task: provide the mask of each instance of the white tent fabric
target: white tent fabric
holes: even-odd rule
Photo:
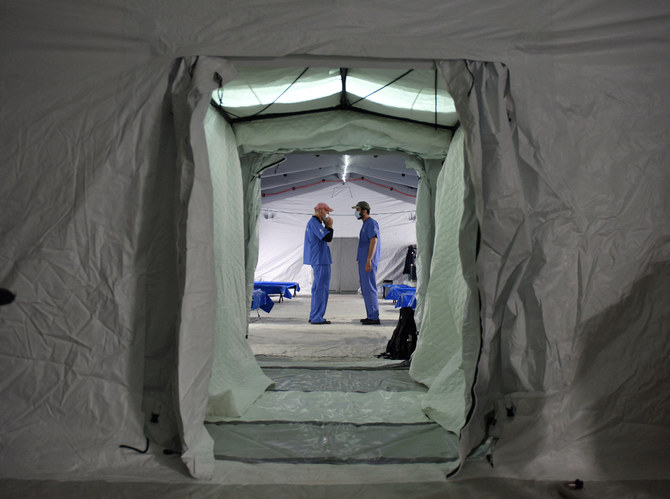
[[[438,77],[436,69],[379,69],[306,67],[302,68],[272,68],[245,67],[238,69],[237,78],[215,90],[212,97],[215,104],[221,107],[231,120],[243,120],[261,115],[291,113],[309,110],[339,108],[344,98],[348,108],[430,124],[454,125],[459,121],[453,101],[447,92],[444,80]]]
[[[464,134],[460,128],[453,139],[449,153],[437,181],[435,213],[435,240],[431,263],[431,271],[425,295],[418,295],[423,307],[419,339],[413,358],[410,373],[414,379],[431,388],[422,403],[426,414],[446,428],[457,433],[463,425],[469,408],[465,395],[473,382],[472,373],[467,371],[473,364],[471,358],[463,359],[463,338],[478,338],[479,327],[466,319],[478,313],[477,298],[468,291],[474,284],[474,255],[476,247],[476,225],[462,222],[473,218],[474,206],[465,205],[465,197],[463,148]]]
[[[91,4],[16,0],[3,3],[0,132],[2,143],[0,285],[17,293],[17,301],[0,309],[0,398],[0,472],[3,477],[85,473],[132,461],[118,450],[118,443],[142,444],[145,432],[161,442],[181,441],[180,450],[193,476],[211,477],[212,462],[201,425],[208,400],[216,314],[212,205],[207,198],[209,165],[200,124],[215,82],[207,56],[227,58],[233,65],[247,59],[293,68],[297,61],[405,67],[437,60],[456,105],[465,135],[465,155],[481,237],[477,262],[477,291],[481,299],[481,350],[473,356],[464,337],[463,359],[474,357],[476,372],[471,410],[460,433],[462,474],[556,480],[579,477],[589,480],[666,479],[670,420],[667,387],[670,380],[670,249],[668,156],[670,9],[663,0],[530,3],[525,1],[483,2],[450,1],[338,3],[336,9],[301,0],[278,3],[193,1],[152,3],[105,0]],[[440,170],[427,167],[422,160],[426,176],[417,215],[440,200],[432,195]],[[487,437],[495,439],[492,466],[465,461],[467,454]],[[417,219],[418,242],[435,240],[438,227],[428,219],[426,233]],[[430,258],[419,273],[430,278]]]
[[[432,159],[444,159],[451,133],[444,129],[435,129],[418,124],[397,122],[391,119],[364,116],[360,116],[351,112],[343,111],[337,113],[327,112],[304,116],[281,117],[271,120],[238,124],[235,127],[238,144],[243,152],[289,152],[296,149],[305,151],[324,150],[345,151],[350,149],[352,144],[358,144],[364,136],[367,140],[359,146],[359,150],[381,149],[401,151]]]
[[[183,284],[177,351],[178,364],[177,377],[177,389],[179,396],[180,435],[182,444],[182,459],[195,476],[212,476],[212,461],[206,457],[212,452],[212,441],[201,426],[193,423],[204,418],[203,393],[207,384],[212,364],[212,357],[207,353],[213,349],[214,337],[209,332],[214,330],[216,311],[217,286],[215,275],[210,271],[215,267],[210,241],[213,233],[212,204],[212,183],[210,177],[208,156],[203,124],[207,107],[200,95],[204,81],[211,72],[212,68],[204,64],[196,68],[193,61],[183,60],[178,67],[172,90],[172,100],[176,134],[186,138],[177,145],[177,167],[181,171],[180,200],[184,209],[178,222],[178,238],[183,265],[179,277]]]
[[[204,127],[206,132],[212,179],[214,227],[213,234],[213,245],[216,262],[217,292],[214,359],[211,375],[208,414],[224,414],[238,417],[260,396],[271,383],[253,360],[253,354],[245,339],[248,326],[249,295],[246,280],[244,232],[244,219],[238,215],[244,211],[243,191],[239,187],[242,183],[242,172],[236,151],[234,136],[231,128],[217,117],[211,107],[205,119]]]
[[[415,319],[420,328],[423,315],[424,298],[426,294],[426,289],[430,279],[431,261],[434,248],[435,224],[435,200],[437,184],[437,179],[442,168],[443,162],[439,160],[428,160],[417,158],[411,158],[408,162],[409,166],[417,170],[420,176],[417,198],[417,234],[418,248],[416,262],[418,280],[416,293],[417,301]]]
[[[363,199],[371,205],[372,217],[380,224],[382,254],[377,273],[377,281],[380,287],[384,280],[391,280],[397,283],[410,276],[403,276],[404,264],[408,246],[416,243],[414,198],[408,197],[406,201],[399,195],[394,197],[386,194],[379,189],[369,188],[358,182],[348,182],[343,184],[323,184],[310,189],[301,189],[299,194],[271,196],[263,198],[263,209],[260,221],[260,252],[256,274],[257,280],[282,281],[298,281],[303,292],[309,292],[312,284],[311,267],[302,264],[305,227],[317,203],[326,202],[334,211],[330,214],[334,222],[334,240],[341,238],[358,238],[361,222],[354,218],[352,206]],[[347,253],[347,257],[355,268],[356,255]]]

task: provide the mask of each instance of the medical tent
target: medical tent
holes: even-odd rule
[[[342,292],[357,292],[359,287],[356,263],[356,253],[361,222],[354,217],[352,206],[361,200],[368,202],[373,210],[373,217],[379,224],[383,237],[383,252],[376,276],[379,288],[386,281],[393,283],[408,282],[412,279],[411,264],[416,244],[416,187],[418,180],[414,177],[413,193],[406,194],[391,190],[372,176],[377,172],[370,170],[362,179],[350,177],[344,181],[334,179],[323,182],[318,178],[295,191],[294,185],[288,184],[261,193],[262,210],[259,220],[259,258],[256,267],[256,279],[262,281],[298,281],[303,291],[309,291],[312,283],[311,267],[302,264],[305,226],[318,202],[326,202],[334,211],[329,214],[337,225],[330,248],[334,264],[331,277],[331,290]],[[370,160],[386,168],[391,166],[390,160],[378,155]],[[325,156],[326,161],[337,163],[340,157]],[[278,185],[273,176],[266,178],[271,186]],[[285,181],[284,173],[278,173],[280,181]],[[404,159],[400,158],[401,166],[405,170]],[[339,163],[350,161],[351,155]]]
[[[1,5],[0,28],[2,43],[0,286],[17,294],[14,302],[0,307],[0,481],[4,494],[121,494],[129,482],[137,494],[204,493],[192,484],[217,483],[233,495],[322,496],[352,495],[470,497],[557,494],[554,484],[579,478],[588,490],[611,494],[668,490],[670,427],[670,229],[669,216],[670,6],[662,0],[555,2],[502,1],[334,2],[99,1],[87,2],[6,1]],[[415,239],[398,240],[398,249],[416,243],[418,344],[408,373],[428,389],[420,407],[426,416],[457,436],[457,455],[442,475],[393,473],[381,484],[382,468],[286,468],[215,461],[205,419],[241,417],[270,385],[245,340],[256,267],[266,265],[261,237],[288,216],[305,224],[311,202],[351,194],[349,208],[364,194],[414,230]],[[257,98],[255,105],[224,102],[228,95],[247,86]],[[344,180],[347,157],[361,161]],[[307,169],[280,170],[301,158]],[[272,204],[292,197],[296,210]],[[369,163],[389,155],[386,168]],[[282,102],[293,91],[301,98]]]

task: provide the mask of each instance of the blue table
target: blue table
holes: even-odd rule
[[[254,281],[254,289],[260,289],[269,295],[278,294],[280,303],[284,297],[291,299],[293,295],[290,290],[293,289],[295,295],[300,289],[298,282],[263,281]]]
[[[251,310],[261,309],[268,313],[270,312],[274,305],[274,302],[266,292],[260,289],[255,289],[253,292]]]

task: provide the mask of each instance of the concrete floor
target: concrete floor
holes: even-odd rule
[[[291,299],[284,299],[279,303],[277,295],[271,297],[276,302],[270,313],[255,310],[250,312],[249,336],[248,341],[254,354],[258,356],[275,356],[305,359],[328,359],[365,360],[375,359],[375,355],[384,351],[399,318],[399,311],[390,300],[379,299],[381,325],[364,325],[360,324],[360,319],[365,317],[365,306],[361,295],[353,294],[330,294],[325,318],[332,323],[327,325],[314,325],[309,322],[310,294],[299,292]]]

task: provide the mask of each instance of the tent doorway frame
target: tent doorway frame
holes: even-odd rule
[[[339,67],[342,84],[339,107],[334,108],[320,109],[294,113],[293,116],[322,112],[335,113],[346,111],[353,111],[371,114],[363,110],[352,107],[345,96],[346,88],[346,80],[348,69],[384,69],[404,71],[403,76],[413,69],[431,70],[435,72],[435,91],[437,91],[438,68],[434,60],[375,59],[318,57],[308,56],[304,57],[256,58],[234,58],[226,59],[236,67],[250,67],[256,69],[318,67]],[[222,106],[213,97],[210,104],[222,118],[232,127],[239,123],[244,123],[254,120],[271,120],[284,116],[279,114],[253,115],[248,118],[233,118],[225,112]],[[245,212],[256,212],[255,220],[249,222],[245,238],[248,242],[253,237],[258,238],[258,220],[262,213],[258,207],[250,208],[249,199],[245,199]],[[251,296],[252,288],[252,281],[255,277],[258,250],[256,247],[254,255],[247,259],[247,295]],[[434,123],[425,123],[388,116],[389,119],[414,123],[431,130],[438,129],[448,130],[452,135],[459,125],[437,125],[437,115]],[[287,147],[291,153],[314,153],[318,151],[297,147]],[[403,154],[412,156],[410,152],[398,148],[394,150],[379,149],[390,154]],[[371,152],[361,149],[361,144],[350,144],[351,149],[347,152]],[[334,148],[322,148],[317,152],[346,153]],[[222,77],[216,76],[216,81],[219,91],[225,87]],[[406,165],[409,169],[411,163],[415,165],[414,169],[419,171],[423,165],[415,161],[409,163],[406,158]],[[261,176],[268,166],[262,166],[251,173]],[[249,150],[253,154],[263,154],[263,151]],[[276,158],[267,163],[276,164],[278,160]],[[427,226],[432,229],[435,224],[431,221]],[[430,187],[423,192],[432,192]],[[442,165],[444,157],[440,161],[440,169]],[[420,196],[418,192],[415,200]],[[254,191],[260,190],[254,187]],[[419,247],[419,241],[415,242]]]
[[[204,138],[202,120],[197,117],[202,116],[206,110],[209,94],[216,88],[211,84],[212,64],[203,64],[197,65],[197,61],[188,60],[188,70],[191,74],[190,88],[200,97],[195,99],[192,92],[190,95],[191,99],[187,102],[187,106],[192,106],[189,123],[193,126],[190,134],[186,133],[187,138],[192,135],[191,139],[186,140],[187,147],[179,153],[185,158],[187,170],[189,162],[206,175],[203,169],[209,170],[209,163],[206,159],[193,160],[194,155],[197,155],[198,143],[202,144]],[[486,63],[472,63],[465,61],[453,61],[455,65],[451,75],[446,77],[458,88],[461,102],[458,115],[463,119],[462,111],[466,111],[474,119],[464,124],[466,130],[472,132],[475,138],[480,138],[478,117],[472,115],[472,111],[476,108],[476,103],[468,102],[473,88],[479,88],[475,83],[473,69],[477,71],[485,67]],[[194,430],[189,437],[182,432],[182,442],[186,448],[196,449],[188,455],[181,456],[194,476],[207,476],[211,463],[201,461],[211,459],[211,442],[203,441],[203,432]],[[467,431],[470,421],[474,419],[486,408],[494,403],[493,397],[488,397],[485,404],[477,410],[468,412],[468,417],[461,429],[460,462],[463,462],[468,453],[479,445],[488,432],[483,418],[479,418],[473,431]],[[202,424],[206,410],[206,403],[207,394],[200,388],[191,395],[198,400],[198,407],[185,413],[182,409],[185,403],[183,397],[180,399],[181,423],[183,429],[191,428]],[[477,218],[481,221],[481,194],[478,190],[482,164],[480,150],[473,150],[470,136],[466,141],[466,148],[470,154],[470,170],[474,183],[474,195]],[[182,317],[179,334],[180,342],[179,352],[183,351],[187,346],[198,339],[189,337],[188,331],[192,331],[195,325],[191,324],[184,329],[184,310],[188,311],[190,305],[185,298],[182,303]],[[179,378],[177,384],[192,386],[194,375],[199,378],[207,375],[211,368],[211,362],[205,362],[196,373],[189,373],[185,379]],[[478,346],[475,350],[476,357],[472,368],[479,368],[482,351],[480,347],[484,344],[484,334],[476,342]],[[467,404],[470,408],[474,407],[475,376],[468,381],[468,386],[473,388]],[[196,199],[195,192],[187,188],[191,200]],[[486,301],[483,299],[481,315],[486,313]],[[198,461],[201,463],[201,471],[196,470]],[[483,390],[490,390],[490,386],[483,384]],[[205,453],[195,451],[202,450],[203,445],[206,449]],[[493,96],[494,106],[499,101]],[[206,281],[211,288],[211,278]],[[475,99],[481,98],[481,95],[474,95]],[[205,326],[204,331],[212,330]],[[497,69],[503,65],[498,65],[493,68]],[[481,279],[481,273],[478,272],[478,278]],[[211,358],[211,352],[205,356]],[[478,168],[473,171],[472,165]],[[222,62],[229,65],[229,61]],[[202,205],[203,200],[197,202]],[[199,263],[196,267],[203,267]],[[490,384],[491,379],[485,381]],[[451,64],[447,61],[442,64]],[[203,464],[206,470],[202,471]],[[478,288],[480,284],[474,284]],[[490,76],[495,79],[496,75]],[[200,326],[204,325],[201,320]],[[186,272],[188,275],[188,264]],[[286,65],[286,60],[282,65]]]

